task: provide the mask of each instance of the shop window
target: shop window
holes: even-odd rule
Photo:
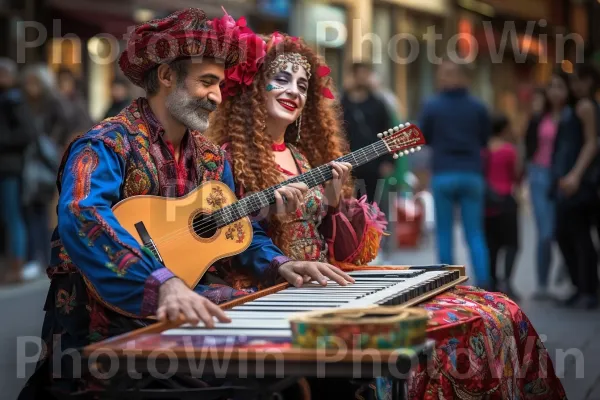
[[[413,38],[412,45],[407,41],[403,41],[404,53],[404,59],[406,63],[407,118],[411,120],[418,118],[421,108],[422,103],[431,95],[436,92],[435,75],[437,66],[436,59],[444,56],[442,40],[431,41],[428,35],[434,27],[434,33],[442,34],[444,26],[442,20],[436,18],[426,14],[410,12],[406,14],[403,32],[408,33]],[[436,58],[432,57],[431,50],[435,50],[435,54]],[[435,49],[429,48],[435,44]]]
[[[391,7],[383,6],[376,6],[373,11],[373,22],[372,24],[374,33],[373,52],[372,56],[373,62],[373,67],[382,87],[394,89],[394,47],[390,48],[394,34],[393,12]]]
[[[48,64],[51,69],[56,72],[62,67],[70,70],[77,76],[81,76],[82,72],[82,46],[80,38],[52,38],[48,47],[48,55],[47,53]]]

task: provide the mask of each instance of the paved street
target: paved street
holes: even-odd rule
[[[562,379],[570,400],[600,400],[600,343],[597,339],[600,335],[600,312],[576,312],[557,309],[547,304],[534,302],[526,298],[534,288],[534,256],[533,252],[534,232],[530,218],[524,214],[522,229],[522,248],[515,278],[515,288],[523,299],[521,305],[536,329],[544,338],[558,374]],[[34,363],[23,365],[23,356],[35,356],[35,348],[19,346],[17,337],[35,336],[39,334],[43,314],[42,309],[48,285],[44,279],[18,288],[0,290],[0,319],[3,323],[0,352],[0,385],[3,391],[0,398],[10,400],[15,399],[25,379],[17,379],[18,374],[30,373]],[[409,264],[421,264],[436,262],[433,243],[429,240],[418,251],[404,250],[397,252],[393,258],[394,263]],[[470,265],[462,239],[461,230],[457,228],[456,243],[456,263]],[[17,354],[21,355],[21,363],[17,363]],[[557,293],[561,293],[561,288],[555,288]]]

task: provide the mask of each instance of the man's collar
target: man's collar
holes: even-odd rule
[[[158,141],[159,139],[165,132],[163,127],[152,110],[148,101],[146,98],[140,98],[140,112],[147,123],[151,142],[154,143]]]

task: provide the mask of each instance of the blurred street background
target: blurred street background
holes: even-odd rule
[[[391,126],[408,121],[418,125],[428,137],[449,135],[446,146],[484,148],[477,133],[461,128],[458,138],[436,110],[454,113],[452,102],[443,104],[441,96],[459,89],[471,95],[472,104],[484,106],[495,146],[508,146],[517,159],[506,196],[513,200],[517,210],[504,219],[486,208],[484,236],[491,255],[501,248],[494,287],[517,300],[543,338],[571,400],[600,399],[600,317],[597,294],[583,293],[574,283],[563,254],[552,235],[556,211],[548,207],[542,173],[552,167],[551,150],[539,138],[537,150],[531,148],[527,137],[537,136],[541,118],[549,133],[565,108],[574,107],[587,89],[592,99],[600,85],[600,74],[577,70],[582,64],[596,69],[600,63],[600,0],[90,0],[0,0],[0,85],[14,85],[22,90],[41,135],[54,142],[57,160],[71,138],[89,129],[96,122],[115,114],[143,93],[124,79],[116,62],[132,26],[186,7],[202,7],[210,18],[222,16],[222,5],[235,19],[245,15],[251,28],[260,33],[279,31],[302,37],[326,59],[343,106],[350,138],[363,134],[376,138],[367,125],[352,122],[360,109],[387,107]],[[27,357],[35,358],[34,348],[18,346],[18,338],[40,335],[45,300],[49,282],[44,270],[49,258],[50,231],[55,228],[56,193],[29,193],[14,204],[7,199],[17,186],[11,186],[9,177],[19,176],[0,147],[0,251],[0,271],[11,271],[0,289],[0,399],[14,399],[34,365],[31,361],[23,368]],[[391,223],[383,250],[374,264],[425,264],[445,262],[452,253],[452,263],[466,265],[470,276],[475,277],[472,222],[458,217],[442,226],[435,214],[436,177],[449,166],[435,153],[441,149],[427,145],[422,152],[381,164],[370,179],[383,183],[368,196],[381,204]],[[11,255],[11,237],[17,224],[24,226],[27,245],[26,255],[18,259]],[[592,229],[595,249],[599,249],[596,232],[600,232],[597,211],[582,216],[590,224],[577,227],[580,232]],[[462,60],[469,80],[460,80],[455,70],[442,68],[442,59]],[[487,185],[492,187],[505,178],[483,173]],[[590,85],[574,92],[572,76]],[[505,259],[511,259],[512,273],[505,274]],[[363,92],[373,95],[373,102],[362,101]],[[22,210],[22,222],[16,221],[16,209]],[[453,206],[445,216],[455,215]],[[450,243],[440,246],[440,237]],[[464,121],[472,118],[467,110]]]

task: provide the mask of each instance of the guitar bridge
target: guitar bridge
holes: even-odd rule
[[[145,246],[150,249],[157,259],[164,265],[164,262],[153,240],[149,234],[143,222],[139,222],[134,225],[144,245]]]

